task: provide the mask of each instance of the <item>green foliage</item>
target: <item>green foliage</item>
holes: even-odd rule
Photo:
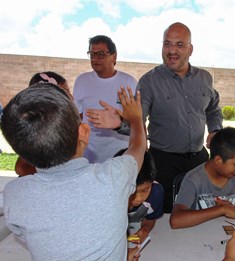
[[[223,118],[226,120],[231,120],[234,116],[235,118],[235,108],[232,106],[224,106],[222,109]]]
[[[1,153],[0,156],[0,169],[3,170],[10,170],[14,171],[15,169],[15,164],[18,157],[18,155],[14,153]]]

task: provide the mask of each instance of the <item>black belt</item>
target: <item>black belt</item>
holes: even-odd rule
[[[190,159],[196,157],[201,151],[197,152],[193,152],[181,153],[171,153],[171,154],[182,157]]]

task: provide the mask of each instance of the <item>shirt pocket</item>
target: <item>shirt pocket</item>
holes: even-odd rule
[[[205,111],[209,104],[211,99],[211,94],[210,90],[209,90],[205,88],[199,88],[193,92],[193,97],[195,97],[196,101],[195,101],[197,105],[201,110]]]
[[[176,94],[174,91],[170,91],[170,92],[159,93],[158,92],[154,98],[155,101],[153,102],[151,110],[151,115],[152,119],[157,121],[162,119],[167,120],[173,119],[172,118],[174,114],[175,108],[176,107],[178,103]]]

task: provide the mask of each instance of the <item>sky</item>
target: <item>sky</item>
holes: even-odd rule
[[[235,14],[235,0],[127,0],[4,0],[0,0],[0,53],[5,54],[35,55],[42,56],[72,58],[87,58],[88,42],[89,38],[99,34],[110,36],[117,46],[118,56],[118,61],[157,63],[162,63],[161,50],[164,30],[172,23],[181,22],[187,25],[192,33],[192,42],[194,50],[190,60],[192,65],[205,67],[228,68],[235,68],[235,38],[234,34]]]

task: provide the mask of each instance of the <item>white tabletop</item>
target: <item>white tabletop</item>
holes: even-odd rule
[[[229,239],[231,236],[226,235],[225,231],[223,230],[222,225],[230,225],[225,222],[226,218],[222,217],[209,221],[191,228],[188,228],[172,230],[169,224],[169,214],[165,214],[161,219],[157,220],[156,224],[150,235],[152,240],[150,242],[141,253],[140,261],[211,261],[221,261],[224,256],[225,248],[226,244],[221,244],[221,240]]]
[[[169,225],[169,214],[165,214],[162,218],[158,220],[150,235],[151,239],[150,243],[145,247],[141,253],[140,261],[215,261],[221,261],[224,255],[225,247],[227,245],[221,245],[221,240],[229,239],[231,236],[226,235],[221,225],[229,225],[223,220],[230,220],[223,217],[212,220],[200,225],[190,228],[172,230]],[[7,261],[31,261],[30,255],[23,244],[11,233],[5,239],[0,242],[0,260]]]
[[[7,236],[4,240],[0,241],[0,260],[3,261],[32,261],[31,257],[29,252],[23,243],[16,237],[11,233],[11,234]]]

